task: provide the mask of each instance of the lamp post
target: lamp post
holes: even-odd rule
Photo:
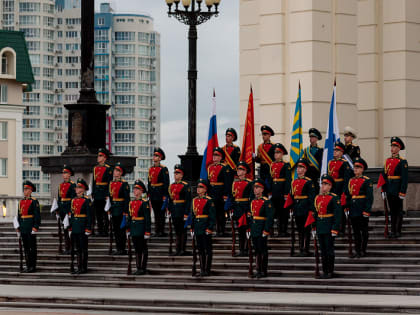
[[[209,20],[210,18],[219,14],[218,7],[221,0],[205,0],[205,8],[202,0],[182,0],[182,9],[180,4],[181,0],[166,0],[168,7],[168,13],[169,17],[174,17],[181,22],[189,26],[188,38],[189,42],[188,92],[188,145],[186,154],[180,156],[182,165],[186,171],[185,178],[191,181],[196,181],[199,177],[202,157],[197,153],[196,136],[196,115],[197,93],[197,26]]]

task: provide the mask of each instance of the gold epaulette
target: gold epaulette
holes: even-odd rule
[[[371,179],[367,176],[363,176],[364,179],[370,180]]]
[[[262,197],[262,199],[267,200],[265,201],[270,200],[266,197]]]
[[[185,181],[181,181],[184,185],[188,185],[189,184]]]
[[[307,180],[312,180],[312,179],[306,176],[303,178]]]
[[[38,200],[36,198],[31,196],[32,201],[33,200]]]
[[[209,200],[213,200],[212,199],[210,196],[206,195],[205,198]]]
[[[146,198],[142,198],[142,201],[147,202],[148,202],[148,199]]]
[[[105,163],[104,166],[107,167],[112,167],[110,165]]]
[[[337,194],[330,192],[330,195],[335,196],[337,196]]]

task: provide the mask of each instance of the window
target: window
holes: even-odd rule
[[[52,27],[54,23],[54,18],[52,17],[43,17],[43,25],[46,26]]]
[[[139,57],[138,60],[138,66],[140,67],[144,67],[149,68],[151,65],[151,60],[147,58],[141,57]]]
[[[77,25],[81,24],[81,19],[79,18],[66,18],[65,21],[66,25]]]
[[[39,180],[40,178],[40,171],[24,170],[23,173],[23,179],[26,180]]]
[[[0,177],[7,177],[7,158],[0,158]]]
[[[134,80],[135,78],[135,70],[117,70],[115,71],[116,79],[123,79]]]
[[[145,96],[142,95],[138,96],[138,103],[141,105],[151,106],[152,102],[151,101],[151,97],[149,96]]]
[[[135,37],[135,32],[115,32],[115,41],[134,41]]]
[[[22,160],[24,168],[25,167],[35,167],[39,166],[39,158],[34,158],[24,157]]]
[[[43,89],[48,90],[52,91],[51,90],[53,89],[54,85],[54,81],[51,81],[43,80]]]
[[[54,14],[54,6],[55,8],[54,4],[45,4],[44,2],[43,8],[43,12],[46,13]]]
[[[54,40],[54,31],[49,30],[45,29],[44,28],[43,33],[44,38],[51,39],[49,40]]]
[[[52,94],[44,94],[44,102],[48,104],[53,104],[54,102],[54,95]]]
[[[23,153],[26,154],[39,154],[40,152],[40,145],[30,145],[24,144],[23,147]]]
[[[15,0],[3,0],[3,12],[14,12],[14,4]]]
[[[141,156],[150,156],[150,151],[149,147],[142,147],[144,146],[138,148],[138,149],[140,157]]]
[[[48,193],[50,192],[50,184],[45,184],[44,182],[43,187],[43,192]]]
[[[44,141],[49,142],[55,141],[54,140],[54,133],[46,132],[43,133],[44,137]]]
[[[0,140],[7,140],[8,138],[8,122],[2,121],[4,122],[0,122]]]
[[[54,111],[54,107],[46,106],[45,108],[44,106],[44,111],[46,116],[53,116]]]
[[[47,129],[53,129],[54,124],[54,120],[51,120],[48,119],[44,120],[44,128]]]
[[[19,4],[19,11],[22,12],[40,12],[40,3],[32,2],[22,2],[20,3]]]
[[[95,30],[95,41],[107,41],[108,39],[108,31],[106,30]]]
[[[39,25],[40,23],[40,16],[34,15],[23,15],[19,16],[19,24],[24,25]]]
[[[66,69],[65,72],[66,76],[79,76],[80,70],[78,69]],[[96,69],[95,70],[96,72]]]
[[[140,42],[147,43],[149,42],[149,33],[139,32],[138,35],[138,39]]]
[[[23,139],[24,141],[28,141],[35,142],[35,141],[39,142],[40,140],[40,132],[23,132]]]
[[[129,82],[117,82],[116,85],[116,92],[134,92],[135,90],[135,83]],[[134,104],[132,103],[126,103],[129,104]]]
[[[135,134],[133,133],[125,133],[127,134],[121,133],[116,133],[115,136],[115,142],[118,143],[134,143],[135,141]]]
[[[25,110],[24,111],[24,115],[40,115],[40,106],[26,106]]]
[[[38,119],[23,119],[23,128],[40,128],[40,120]]]
[[[139,50],[139,55],[144,56],[149,56],[149,47],[144,45],[140,45],[138,46]]]
[[[43,68],[43,75],[46,77],[53,77],[54,75],[54,69],[50,68]]]
[[[150,84],[144,83],[139,83],[138,86],[138,92],[141,93],[151,93],[152,89]]]
[[[53,154],[54,152],[54,146],[52,145],[43,145],[43,153],[46,154]]]
[[[150,160],[148,159],[138,159],[138,167],[141,168],[146,169],[150,167],[151,165]]]
[[[77,43],[67,43],[66,46],[66,50],[69,51],[73,50],[75,51],[79,50],[79,44]]]
[[[142,131],[149,131],[150,126],[150,122],[146,121],[140,121],[139,124],[139,129]]]
[[[116,105],[117,104],[129,104],[134,105],[135,103],[135,96],[133,95],[117,95],[115,98]]]
[[[150,110],[148,109],[144,109],[140,108],[139,111],[139,117],[145,119],[149,119],[150,117]]]
[[[135,57],[116,57],[115,60],[116,66],[122,67],[135,66]]]
[[[107,66],[109,62],[108,59],[108,55],[96,55],[95,58],[95,66]]]
[[[40,55],[38,54],[31,54],[29,55],[31,63],[32,64],[34,64],[39,65],[40,63]]]
[[[66,31],[66,38],[75,38],[79,37],[78,34],[78,32],[76,31]]]
[[[65,62],[70,64],[71,63],[75,64],[76,62],[77,64],[79,59],[78,56],[74,56],[72,57],[65,57]]]
[[[115,120],[115,130],[134,130],[135,124],[135,122],[134,121],[120,120]]]
[[[119,118],[128,117],[134,117],[134,108],[122,108],[120,107],[115,109],[115,117]]]
[[[79,84],[78,82],[65,82],[65,85],[66,89],[71,89],[69,88],[77,89]]]
[[[1,85],[0,86],[0,104],[7,104],[8,100],[7,87],[7,85],[3,84]]]
[[[39,38],[40,36],[40,29],[38,28],[20,28],[20,31],[24,32],[25,39],[26,38]]]
[[[105,23],[105,18],[98,18],[98,25],[104,25]]]
[[[41,50],[40,49],[40,42],[38,41],[27,41],[27,47],[29,51]]]
[[[139,80],[144,81],[150,81],[150,71],[140,70],[139,69],[138,74]]]
[[[34,76],[39,76],[40,74],[40,67],[32,67],[33,72]]]
[[[95,45],[95,53],[106,53],[108,50],[108,43],[106,42],[96,42]]]
[[[115,154],[118,155],[134,155],[135,149],[135,147],[133,146],[115,146]]]
[[[129,44],[116,44],[115,47],[116,53],[125,54],[134,54],[135,52],[135,45]]]
[[[39,102],[40,100],[40,93],[25,93],[24,96],[25,96],[23,100],[24,104],[26,102]]]
[[[139,141],[137,141],[141,144],[149,144],[150,138],[149,134],[140,134],[139,137]]]

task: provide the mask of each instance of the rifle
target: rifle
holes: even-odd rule
[[[316,233],[313,234],[314,242],[315,260],[315,278],[319,278],[320,277],[319,266],[319,253],[318,246],[317,242]]]
[[[248,277],[251,278],[253,277],[253,255],[252,246],[251,237],[249,234],[248,241],[249,259],[249,264]]]
[[[74,243],[72,238],[70,234],[71,253],[71,256],[70,271],[72,274],[74,271],[74,258],[75,254],[74,249]]]
[[[109,221],[109,253],[111,256],[112,252],[113,235],[112,219],[110,214],[108,215]]]
[[[169,223],[168,221],[169,225],[169,254],[172,254],[173,250],[173,237],[172,220],[170,215],[169,217]]]
[[[232,257],[235,257],[235,253],[236,237],[234,225],[233,214],[231,217],[231,223],[232,239],[232,247],[231,249],[232,253]]]
[[[62,232],[60,218],[58,214],[57,217],[57,222],[58,228],[59,244],[59,248],[58,252],[61,253],[62,253]]]
[[[196,276],[196,270],[197,254],[195,240],[195,235],[193,235],[192,240],[193,259],[192,271],[192,275],[193,277]]]
[[[389,233],[388,224],[389,226],[389,214],[388,203],[386,195],[385,196],[384,200],[385,218],[385,222],[384,237],[387,238]]]
[[[21,273],[23,270],[23,253],[22,244],[22,240],[21,236],[18,237],[19,247],[20,262],[20,266],[19,266]]]
[[[350,218],[351,217],[347,216],[347,220],[348,234],[348,239],[349,247],[348,254],[350,258],[353,254],[352,247],[352,234]]]
[[[131,265],[132,261],[132,253],[131,240],[129,234],[127,238],[128,255],[128,260],[127,275],[131,275],[132,273]]]
[[[290,211],[291,227],[291,244],[290,255],[291,257],[294,256],[295,252],[295,238],[296,240],[295,233],[295,223],[293,213],[293,211]]]

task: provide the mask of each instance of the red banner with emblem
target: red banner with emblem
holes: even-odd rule
[[[240,161],[245,161],[250,167],[251,172],[246,176],[253,181],[254,177],[255,169],[253,158],[253,155],[255,151],[255,141],[254,118],[254,112],[253,95],[252,86],[251,88],[249,98],[247,113],[245,123],[243,137],[243,141],[241,151]]]

